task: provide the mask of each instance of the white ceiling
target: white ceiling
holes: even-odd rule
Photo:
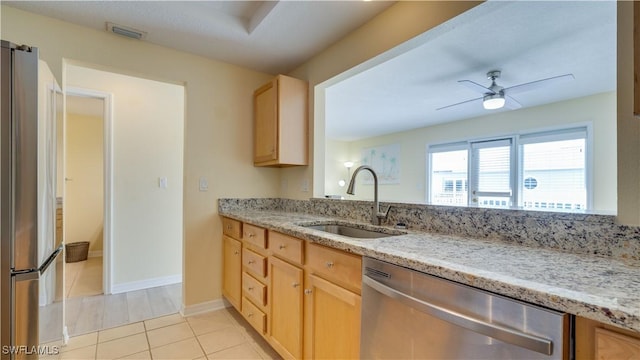
[[[572,72],[575,80],[514,95],[524,108],[616,90],[616,1],[549,1],[521,2],[489,1],[412,41],[420,45],[389,60],[372,59],[371,63],[380,63],[326,89],[326,137],[335,139],[352,140],[490,114],[479,101],[438,111],[437,108],[482,96],[459,84],[456,80],[467,79],[489,87],[486,72],[499,69],[503,73],[497,84],[506,87]],[[511,111],[505,108],[493,112]]]
[[[475,98],[478,94],[458,84],[456,80],[467,79],[488,86],[487,71],[502,70],[499,85],[506,87],[572,72],[576,80],[514,96],[525,108],[615,90],[616,84],[616,1],[488,1],[411,41],[413,48],[406,52],[407,44],[400,45],[394,52],[397,56],[384,55],[369,62],[379,64],[365,71],[353,70],[347,79],[327,89],[326,132],[328,138],[351,140],[491,114],[483,109],[480,101],[438,111],[436,108]],[[146,41],[270,73],[287,73],[393,4],[380,1],[16,1],[2,1],[7,5],[104,31],[107,21],[148,32]]]
[[[393,1],[57,1],[1,1],[6,5],[100,30],[106,30],[106,21],[148,32],[145,41],[246,67],[271,74],[286,73],[292,70],[392,5]]]

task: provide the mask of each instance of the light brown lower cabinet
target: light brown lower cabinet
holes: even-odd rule
[[[239,241],[223,234],[223,264],[224,268],[222,293],[227,299],[236,309],[241,310],[241,294],[242,290],[241,285],[242,259],[241,261],[242,247],[242,243]]]
[[[636,333],[592,320],[580,317],[576,317],[576,360],[589,360],[593,359],[602,360],[640,360],[640,333]]]
[[[303,270],[273,256],[269,258],[269,273],[271,281],[269,288],[271,304],[270,313],[270,339],[273,346],[283,357],[299,359],[302,357],[303,315]]]
[[[361,296],[335,284],[314,275],[308,275],[305,284],[305,359],[359,359]]]
[[[361,256],[306,241],[227,218],[223,218],[224,229],[223,242],[224,259],[223,278],[223,295],[284,359],[359,359],[361,295]]]

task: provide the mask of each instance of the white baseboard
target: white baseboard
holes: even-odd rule
[[[171,276],[161,277],[143,280],[124,283],[118,284],[113,284],[111,293],[115,294],[144,289],[174,284],[182,282],[182,275],[173,275]]]
[[[185,317],[200,314],[222,309],[231,305],[229,303],[222,299],[215,300],[204,302],[197,304],[186,306],[183,305],[180,311],[181,315]]]
[[[99,251],[89,251],[88,254],[88,258],[101,257],[103,256],[103,251],[101,250],[97,250]]]

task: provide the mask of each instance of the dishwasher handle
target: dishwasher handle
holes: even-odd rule
[[[453,324],[495,339],[540,353],[547,355],[551,355],[553,351],[553,344],[551,340],[543,338],[512,329],[498,324],[489,323],[436,305],[403,293],[373,279],[365,274],[362,279],[364,284],[383,294],[417,310]]]

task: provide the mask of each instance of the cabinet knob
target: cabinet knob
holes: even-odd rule
[[[254,264],[255,262],[255,260],[250,260],[249,259],[248,264]]]
[[[237,251],[234,251],[235,256],[236,255],[239,255],[239,251],[235,250]]]
[[[332,268],[334,265],[335,264],[331,261],[327,261],[326,263],[326,267],[328,268]]]
[[[301,285],[298,283],[294,283],[296,282],[292,283],[292,287],[296,288]]]
[[[280,244],[279,247],[280,250],[282,250],[286,248],[286,245],[282,244]]]
[[[312,294],[312,290],[310,289],[305,289],[304,292],[304,294],[308,295]]]

